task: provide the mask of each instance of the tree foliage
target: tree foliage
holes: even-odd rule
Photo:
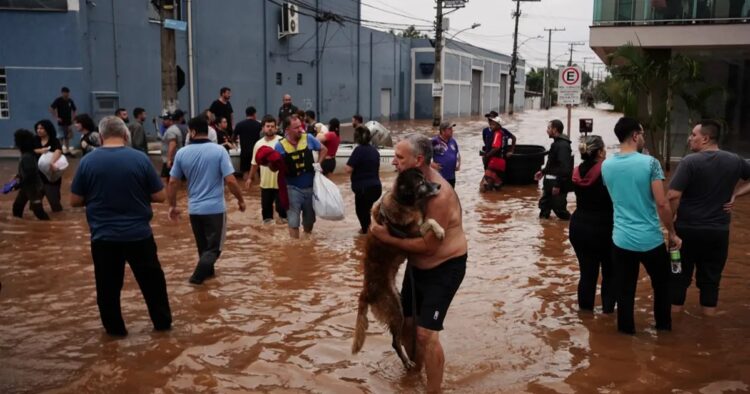
[[[414,25],[410,25],[405,29],[398,33],[397,33],[392,29],[389,30],[389,33],[395,35],[402,37],[409,38],[429,38],[428,34],[423,33],[416,29]]]
[[[700,63],[691,57],[681,54],[672,54],[669,49],[647,50],[630,45],[626,45],[618,48],[609,58],[609,67],[612,77],[606,79],[597,93],[600,97],[609,99],[617,111],[622,111],[625,115],[636,118],[646,130],[646,145],[652,155],[668,166],[668,162],[671,154],[671,115],[674,108],[675,98],[680,98],[688,109],[691,124],[696,113],[704,117],[707,113],[706,106],[712,96],[722,89],[716,87],[702,86]]]

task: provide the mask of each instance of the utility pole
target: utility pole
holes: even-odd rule
[[[161,85],[162,109],[168,112],[172,112],[177,109],[177,75],[176,60],[175,37],[175,31],[172,29],[165,28],[164,23],[166,19],[174,19],[175,15],[175,4],[174,0],[157,0],[152,2],[158,8],[161,22],[162,24],[160,32],[161,62]]]
[[[570,66],[572,66],[572,61],[573,47],[576,46],[585,45],[585,43],[583,42],[571,42],[569,43],[570,49],[570,57],[567,65]]]
[[[521,12],[520,11],[520,2],[525,1],[542,1],[540,0],[514,0],[516,3],[516,9],[512,16],[515,20],[514,36],[513,45],[513,50],[510,68],[510,82],[509,107],[508,114],[510,115],[514,114],[515,91],[516,78],[517,74],[518,52],[518,29]]]
[[[435,25],[436,29],[435,42],[435,64],[433,70],[434,75],[433,82],[433,126],[436,127],[441,123],[442,113],[442,98],[444,91],[443,87],[442,74],[443,26],[444,9],[453,9],[445,14],[447,14],[464,7],[467,0],[436,0],[436,20]],[[480,24],[474,24],[471,28],[476,28]]]
[[[442,69],[441,65],[442,61],[442,44],[443,0],[437,0],[437,4],[435,44],[435,64],[433,70],[434,75],[433,92],[433,126],[436,127],[441,123],[442,113],[441,115],[443,90],[442,81]],[[439,92],[435,91],[439,88]]]
[[[544,30],[548,32],[548,46],[547,67],[544,74],[543,99],[544,107],[548,110],[551,105],[551,85],[550,81],[551,57],[551,40],[552,32],[557,31],[565,31],[565,28],[560,29],[556,28],[551,28],[549,29],[545,28]]]

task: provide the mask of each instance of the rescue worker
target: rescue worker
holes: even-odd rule
[[[489,152],[492,148],[494,133],[492,127],[492,119],[498,117],[499,113],[493,110],[484,115],[488,122],[488,127],[484,128],[482,132],[483,144],[482,150],[480,151],[480,155],[482,158],[484,168],[486,171],[489,158],[485,153]],[[510,149],[506,149],[505,156],[509,156],[515,148],[516,142],[516,138],[507,128],[500,126],[504,134],[504,138],[511,141]]]
[[[315,171],[313,164],[314,160],[312,151],[319,151],[319,163],[327,157],[327,148],[318,141],[313,135],[303,132],[300,118],[296,115],[291,115],[283,121],[283,127],[285,131],[285,137],[276,144],[275,150],[281,154],[286,164],[286,176],[289,205],[287,215],[290,237],[299,238],[299,227],[302,223],[304,232],[309,235],[312,231],[315,220],[315,213],[313,209],[313,183]],[[302,219],[300,222],[300,214],[302,214]]]
[[[488,118],[489,128],[492,134],[483,135],[485,142],[483,162],[485,163],[485,173],[482,182],[482,190],[485,191],[497,190],[503,185],[506,168],[506,159],[514,152],[516,139],[514,135],[501,126],[503,119],[498,115],[491,118]],[[489,115],[498,113],[492,111]]]

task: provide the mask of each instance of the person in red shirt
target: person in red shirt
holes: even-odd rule
[[[333,118],[329,121],[328,132],[324,133],[320,133],[316,138],[328,149],[327,156],[321,164],[323,170],[323,174],[326,175],[333,173],[336,166],[336,155],[340,142],[340,122],[337,118]]]

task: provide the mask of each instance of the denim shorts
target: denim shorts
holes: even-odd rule
[[[313,188],[300,188],[291,185],[287,185],[289,204],[289,208],[287,212],[288,227],[293,228],[299,228],[300,224],[300,212],[302,215],[302,225],[305,230],[311,230],[316,219],[313,207]]]

